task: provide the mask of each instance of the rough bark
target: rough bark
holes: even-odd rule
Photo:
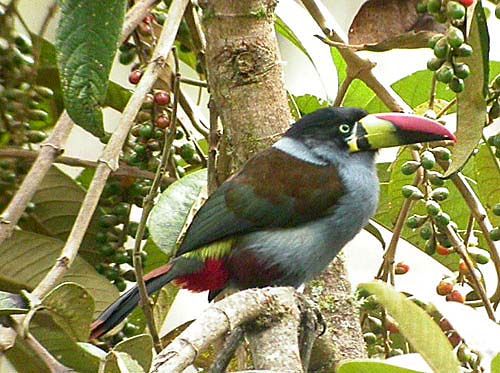
[[[206,60],[210,90],[223,126],[223,133],[217,168],[219,182],[225,179],[233,171],[238,168],[252,155],[272,143],[275,138],[287,128],[291,120],[286,93],[283,84],[283,76],[273,24],[274,9],[277,2],[273,0],[254,0],[242,1],[210,0],[200,4],[204,7],[203,24],[207,41]]]
[[[341,253],[320,276],[306,285],[305,294],[317,303],[326,324],[326,332],[317,339],[312,352],[309,369],[314,372],[333,372],[338,363],[347,359],[368,358],[359,320],[359,310],[351,291],[351,286],[348,280],[343,256]]]

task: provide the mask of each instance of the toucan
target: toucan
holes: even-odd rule
[[[409,144],[441,140],[456,141],[455,136],[440,123],[420,116],[398,113],[372,114],[358,108],[326,107],[304,116],[288,129],[278,141],[268,148],[256,154],[237,172],[223,183],[206,201],[194,217],[173,259],[145,276],[147,291],[151,294],[170,282],[195,292],[208,291],[209,301],[226,288],[242,289],[271,286],[299,286],[324,270],[337,254],[369,221],[378,206],[379,186],[375,165],[376,149]],[[134,286],[108,307],[92,325],[91,338],[97,338],[116,326],[130,314],[139,302],[138,287]]]

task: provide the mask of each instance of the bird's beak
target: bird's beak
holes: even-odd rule
[[[423,117],[409,114],[397,113],[385,113],[383,114],[370,114],[363,118],[357,123],[352,135],[348,140],[348,144],[350,152],[355,152],[367,150],[373,150],[390,147],[431,141],[446,140],[456,141],[455,136],[441,124],[433,120]]]

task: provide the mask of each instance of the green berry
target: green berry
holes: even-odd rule
[[[129,322],[128,322],[124,325],[123,330],[122,330],[126,337],[131,337],[138,334],[139,332],[139,327]]]
[[[464,42],[464,35],[462,31],[458,28],[451,25],[447,32],[447,38],[449,45],[453,48],[457,48],[461,46]]]
[[[434,154],[437,159],[445,161],[449,161],[451,158],[451,151],[448,149],[444,147],[436,147],[430,150]]]
[[[443,187],[439,187],[434,190],[433,191],[430,196],[433,200],[438,201],[443,201],[447,199],[449,195],[449,191],[447,188]]]
[[[499,2],[496,6],[495,10],[495,14],[496,18],[500,19],[500,4]]]
[[[47,138],[47,134],[45,132],[36,130],[28,130],[26,134],[29,142],[32,143],[39,143],[46,139]]]
[[[455,1],[449,1],[447,4],[446,9],[446,13],[449,18],[454,20],[458,20],[462,19],[465,15],[465,7],[461,4]]]
[[[433,235],[433,231],[430,225],[428,224],[427,224],[423,226],[422,227],[419,232],[421,238],[425,240],[429,240],[432,236]]]
[[[436,201],[430,200],[429,199],[426,203],[426,209],[427,213],[431,216],[435,216],[441,213],[441,209],[440,205]]]
[[[420,167],[420,163],[415,161],[408,161],[404,163],[401,168],[401,172],[405,175],[410,175],[416,172],[416,170]]]
[[[118,224],[119,222],[119,220],[117,216],[113,214],[107,214],[99,217],[98,223],[101,228],[109,228],[114,226]]]
[[[135,282],[136,280],[135,271],[133,270],[128,270],[122,274],[123,278],[128,281]],[[129,264],[130,262],[131,256],[127,256],[128,260],[129,258]]]
[[[95,238],[96,242],[100,244],[107,243],[108,241],[107,235],[106,232],[102,231],[98,231],[96,234]]]
[[[443,175],[438,172],[434,171],[427,171],[427,178],[432,185],[435,186],[439,187],[443,186],[445,182],[443,178],[442,179]]]
[[[404,185],[402,189],[402,195],[406,198],[413,199],[411,200],[416,200],[424,198],[424,196],[422,192],[416,187],[412,185]]]
[[[30,109],[32,110],[28,110],[26,114],[29,119],[39,121],[47,121],[48,117],[48,113],[43,110],[39,109]]]
[[[463,80],[457,77],[453,77],[449,84],[450,89],[456,93],[459,93],[463,91],[465,87],[464,84]]]
[[[464,43],[453,51],[454,55],[458,56],[459,57],[468,57],[472,55],[473,51],[472,47],[469,45]]]
[[[497,216],[500,216],[500,203],[497,203],[493,206],[492,211],[493,209],[493,214]]]
[[[435,71],[439,69],[443,64],[445,61],[445,59],[435,57],[433,58],[427,62],[427,68],[431,71]]]
[[[104,244],[100,246],[99,245],[98,250],[99,252],[102,256],[109,257],[113,255],[114,255],[115,251],[116,251],[114,247],[108,244]]]
[[[476,263],[483,265],[488,263],[490,261],[490,257],[489,253],[485,250],[478,248],[474,247],[470,247],[468,250],[469,253]]]
[[[128,226],[127,234],[132,237],[135,237],[137,233],[138,225],[140,225],[136,222],[130,222]]]
[[[432,49],[434,48],[438,41],[444,37],[444,35],[442,34],[435,34],[429,39],[428,43],[428,47]]]
[[[106,271],[105,274],[106,278],[111,281],[113,281],[117,280],[120,276],[119,270],[113,267],[109,267]]]
[[[466,79],[470,74],[470,70],[469,66],[465,63],[455,63],[454,65],[454,69],[453,69],[456,76],[461,79]]]
[[[450,82],[452,79],[454,75],[453,67],[450,63],[446,62],[436,71],[436,79],[441,82],[446,84]]]
[[[138,156],[142,158],[143,157],[147,154],[147,150],[145,146],[141,144],[138,144],[134,146],[134,151],[137,155]]]
[[[95,268],[96,268],[96,270],[99,274],[104,275],[108,267],[106,264],[102,263],[98,263]]]
[[[120,218],[128,217],[130,209],[130,205],[129,203],[121,202],[122,203],[118,203],[113,209],[113,213]]]
[[[442,58],[440,59],[446,58],[450,50],[448,42],[448,38],[441,38],[436,44],[434,48],[434,55],[438,58]]]
[[[432,239],[430,239],[425,245],[424,251],[429,255],[434,255],[436,251],[436,244],[434,240]]]
[[[139,131],[139,136],[143,138],[148,139],[152,137],[153,133],[153,126],[148,124],[146,124],[142,126]]]
[[[186,143],[182,145],[180,149],[180,154],[183,159],[187,161],[191,159],[194,156],[195,152],[194,146],[190,143]]]
[[[494,241],[499,241],[500,239],[500,228],[498,227],[497,227],[493,229],[488,233],[490,234],[490,238]]]
[[[428,12],[433,13],[437,13],[440,11],[442,3],[441,0],[429,0],[427,4],[427,8]]]
[[[409,228],[414,229],[421,227],[426,221],[428,216],[412,215],[407,220],[406,224]]]
[[[126,283],[124,279],[120,277],[113,281],[113,282],[117,289],[121,292],[125,290],[126,288]]]
[[[432,169],[435,165],[436,161],[433,153],[429,151],[424,151],[421,156],[421,164],[424,169],[428,170]]]
[[[447,226],[450,222],[450,216],[447,214],[443,212],[442,212],[437,215],[434,218],[435,221],[437,226],[443,227]]]

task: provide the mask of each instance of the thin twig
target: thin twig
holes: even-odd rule
[[[208,87],[208,85],[206,81],[196,80],[198,79],[193,79],[185,77],[181,77],[181,78],[180,82],[183,83],[194,86],[196,86],[204,88]]]
[[[393,229],[391,240],[384,255],[383,260],[376,277],[386,282],[391,278],[391,284],[394,285],[393,281],[394,275],[394,263],[397,245],[409,213],[414,201],[409,198],[404,200]],[[417,186],[421,184],[424,176],[423,169],[419,168],[412,185]],[[412,155],[415,161],[420,161],[420,156],[417,150],[412,150]]]
[[[149,179],[153,180],[155,174],[152,172],[128,165],[124,163],[120,163],[119,168],[111,174],[114,176],[128,176]],[[0,158],[19,158],[29,160],[35,160],[40,153],[39,151],[10,147],[0,149]],[[98,162],[67,156],[58,156],[54,161],[54,163],[58,163],[76,167],[95,168],[100,164]]]
[[[447,113],[447,112],[456,102],[457,101],[455,97],[454,99],[447,103],[436,115],[436,119],[438,119],[442,117],[443,115]]]
[[[436,97],[437,80],[435,74],[433,74],[432,77],[431,87],[431,91],[429,101],[429,109],[432,110],[434,109],[434,105]]]
[[[76,257],[78,250],[98,203],[107,179],[112,170],[117,170],[119,155],[123,145],[146,96],[150,91],[164,65],[165,58],[169,54],[172,47],[186,6],[189,0],[179,0],[172,3],[168,19],[163,29],[152,57],[152,63],[148,65],[140,81],[125,108],[116,131],[112,135],[103,153],[90,186],[62,252],[57,262],[33,291],[34,296],[42,297],[54,286],[71,265]]]
[[[208,371],[208,373],[222,373],[226,372],[226,370],[238,347],[239,347],[244,339],[244,329],[240,326],[238,326],[232,330],[230,335],[226,339],[222,348],[217,354],[212,365]]]
[[[145,230],[148,217],[154,205],[154,201],[157,196],[162,177],[166,170],[176,132],[177,115],[179,87],[179,78],[177,74],[174,84],[174,95],[173,108],[170,119],[171,127],[165,131],[165,137],[160,164],[157,169],[156,174],[149,192],[144,201],[141,218],[138,226],[133,253],[133,261],[140,298],[140,304],[143,309],[156,352],[158,353],[163,349],[154,320],[153,311],[150,303],[143,272],[141,252],[142,252],[141,243],[144,237]]]
[[[49,138],[41,144],[41,149],[36,160],[33,164],[16,193],[0,217],[0,244],[10,237],[15,228],[27,205],[31,200],[39,185],[57,157],[63,151],[62,147],[66,141],[73,126],[73,122],[69,117],[66,112],[63,112]]]

